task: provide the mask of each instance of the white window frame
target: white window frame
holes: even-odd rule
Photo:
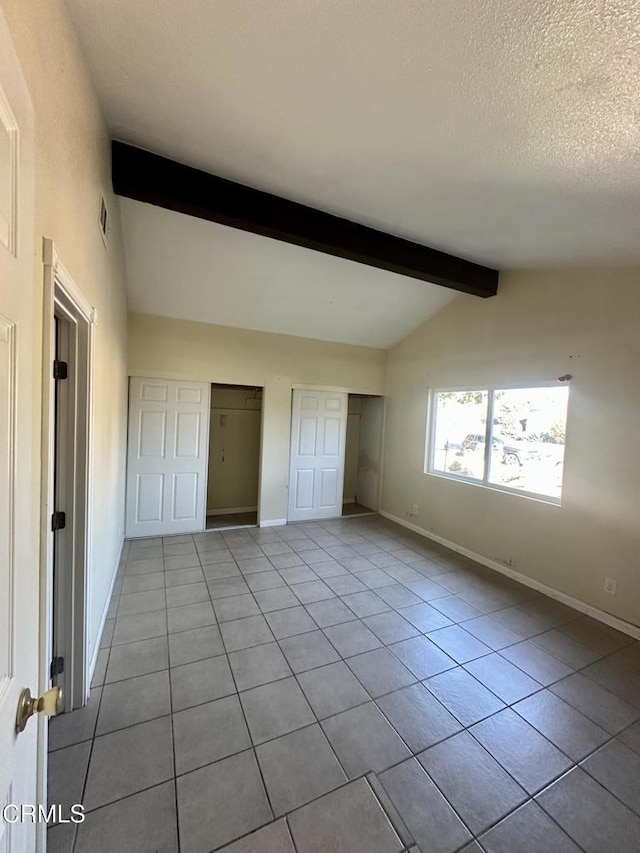
[[[493,435],[494,395],[496,391],[558,387],[564,387],[556,380],[533,380],[528,382],[491,384],[433,388],[429,389],[428,400],[426,439],[424,470],[425,475],[472,485],[481,488],[517,496],[561,507],[564,484],[564,466],[563,470],[563,481],[560,498],[493,483],[487,479],[490,472],[490,458]],[[487,408],[487,420],[483,474],[481,479],[474,478],[450,472],[444,472],[434,468],[436,422],[437,418],[436,401],[438,394],[452,392],[474,392],[480,391],[488,393]],[[567,424],[569,417],[569,399],[567,405]]]

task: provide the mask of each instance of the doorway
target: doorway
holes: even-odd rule
[[[379,505],[379,498],[384,398],[371,395],[349,394],[346,434],[344,488],[343,497],[342,516],[364,515],[377,512]]]
[[[66,683],[71,674],[68,650],[73,642],[67,631],[73,619],[72,614],[66,612],[73,591],[69,589],[73,564],[72,533],[74,522],[72,483],[69,482],[70,462],[74,454],[73,418],[70,411],[70,399],[74,378],[69,376],[69,367],[75,368],[72,347],[73,334],[71,322],[63,316],[56,305],[54,314],[55,356],[53,366],[53,394],[54,406],[53,419],[54,441],[53,476],[53,511],[51,517],[52,561],[52,616],[50,628],[51,660],[49,673],[52,686],[61,686],[63,695],[63,706],[70,704],[66,698],[73,692]]]
[[[45,374],[43,408],[43,467],[46,474],[43,480],[43,562],[47,572],[47,602],[48,624],[45,653],[51,685],[62,687],[64,712],[82,707],[87,700],[90,665],[87,641],[87,576],[90,547],[89,511],[91,490],[91,408],[94,312],[58,260],[51,241],[45,241],[45,329],[43,350]]]
[[[211,405],[210,422],[206,530],[214,530],[257,525],[258,501],[261,443],[263,391],[261,387],[215,383],[211,387]]]

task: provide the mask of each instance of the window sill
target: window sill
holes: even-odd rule
[[[460,483],[477,487],[486,490],[519,497],[557,507],[561,507],[561,499],[499,485],[458,475],[428,470],[423,473],[427,476]]]

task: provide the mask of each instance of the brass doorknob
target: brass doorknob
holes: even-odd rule
[[[48,716],[54,716],[58,714],[62,706],[62,690],[60,686],[55,686],[45,692],[38,698],[32,697],[29,688],[24,688],[21,692],[17,708],[15,729],[17,734],[21,732],[25,729],[28,719],[36,713],[42,713]]]

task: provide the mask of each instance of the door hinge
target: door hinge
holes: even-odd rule
[[[52,514],[51,523],[51,527],[52,531],[60,530],[66,528],[66,513],[62,511],[57,511]]]
[[[57,656],[52,658],[50,669],[50,675],[51,679],[60,674],[64,673],[64,657],[61,656]]]
[[[53,378],[56,380],[66,380],[68,377],[68,366],[67,362],[58,360],[54,360],[53,365]]]

